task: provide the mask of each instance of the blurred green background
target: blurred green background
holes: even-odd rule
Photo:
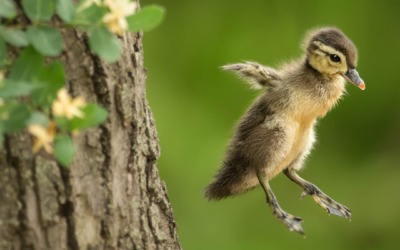
[[[166,182],[170,198],[179,228],[178,232],[184,249],[306,249],[400,249],[400,77],[400,1],[281,1],[249,0],[245,1],[217,0],[190,1],[186,0],[142,0],[142,6],[155,3],[167,7],[167,16],[162,26],[144,35],[145,65],[149,70],[147,81],[147,95],[156,120],[162,151],[159,166],[161,177]],[[305,219],[303,227],[307,235],[306,239],[288,230],[273,217],[262,190],[258,188],[246,194],[219,202],[206,203],[200,191],[209,183],[219,166],[227,143],[233,133],[234,125],[258,94],[232,75],[219,69],[222,65],[248,60],[275,67],[284,61],[299,57],[302,53],[299,46],[305,32],[310,28],[322,25],[333,25],[338,27],[353,40],[359,50],[358,71],[366,84],[366,90],[362,91],[351,84],[347,85],[348,93],[336,108],[320,121],[317,127],[318,143],[300,175],[315,184],[331,197],[351,209],[353,217],[352,222],[334,215],[330,216],[308,196],[300,200],[301,189],[281,174],[270,183],[283,210]]]

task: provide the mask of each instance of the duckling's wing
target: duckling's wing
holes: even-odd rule
[[[274,69],[269,67],[263,66],[255,62],[245,61],[245,63],[231,64],[220,67],[225,70],[229,70],[234,72],[241,78],[250,84],[253,89],[258,89],[272,87],[279,85],[281,82],[281,78],[278,72]]]

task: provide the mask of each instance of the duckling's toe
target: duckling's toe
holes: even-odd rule
[[[316,203],[323,208],[330,214],[334,214],[342,217],[347,218],[351,221],[351,211],[346,207],[336,202],[328,196],[322,192],[319,188],[312,184],[311,184],[306,187],[305,191],[301,194],[300,198],[304,197],[306,194],[310,194],[313,198]]]
[[[305,236],[305,233],[302,228],[301,223],[304,220],[299,217],[294,216],[290,214],[289,214],[281,209],[277,203],[272,202],[271,206],[274,216],[281,222],[291,231],[295,231]]]

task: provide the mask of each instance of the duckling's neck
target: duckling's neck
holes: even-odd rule
[[[305,99],[303,104],[307,103],[308,109],[313,114],[318,117],[322,117],[333,107],[334,107],[345,91],[345,81],[339,74],[331,75],[324,74],[318,71],[309,63],[307,58],[305,58],[300,69],[299,73],[304,82],[298,90],[302,92]]]
[[[329,99],[331,95],[335,96],[335,92],[341,92],[341,93],[345,91],[345,80],[338,74],[331,74],[321,73],[310,64],[308,58],[305,58],[302,64],[301,70],[303,74],[307,76],[311,84],[305,84],[314,89],[320,94],[322,90],[324,94],[329,94]]]
[[[306,75],[312,76],[314,81],[318,82],[322,84],[327,84],[336,78],[336,75],[330,75],[323,73],[320,72],[311,65],[308,58],[305,58],[302,64],[303,65],[302,69]]]

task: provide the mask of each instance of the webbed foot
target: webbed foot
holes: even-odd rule
[[[324,193],[317,187],[313,184],[309,183],[305,183],[305,190],[300,196],[300,198],[302,198],[308,194],[312,196],[316,203],[323,208],[330,214],[334,214],[342,217],[347,218],[351,221],[351,211],[346,207],[336,202]]]
[[[259,181],[264,190],[266,194],[267,200],[267,202],[271,208],[274,216],[281,222],[291,231],[295,231],[305,236],[305,234],[302,228],[301,223],[303,220],[300,218],[287,213],[281,209],[274,194],[273,193],[266,178],[261,174],[259,172],[258,177]]]
[[[296,172],[292,169],[285,169],[284,172],[290,179],[299,185],[304,188],[304,192],[300,196],[301,199],[308,194],[312,196],[316,203],[323,208],[330,214],[334,214],[342,217],[347,218],[351,221],[351,211],[346,207],[336,202],[324,193],[315,185],[305,180],[298,176]]]
[[[268,204],[270,205],[273,212],[273,215],[281,222],[291,231],[295,231],[305,236],[305,233],[302,228],[301,223],[304,220],[299,217],[294,216],[282,210],[275,199],[274,199]]]

